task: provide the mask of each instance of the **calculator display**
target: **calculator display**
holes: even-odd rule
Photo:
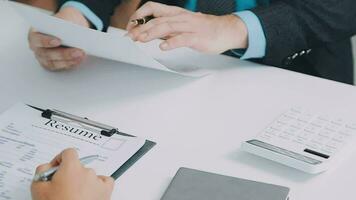
[[[318,160],[302,155],[285,149],[269,144],[258,140],[249,140],[251,141],[247,141],[247,143],[272,151],[276,153],[282,154],[282,155],[290,157],[307,163],[315,165],[321,164],[322,162]]]

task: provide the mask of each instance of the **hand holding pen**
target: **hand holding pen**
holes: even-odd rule
[[[38,173],[35,174],[33,181],[50,181],[55,173],[57,172],[60,166],[55,166],[45,171]],[[86,165],[89,164],[95,160],[99,158],[99,156],[97,155],[92,155],[94,156],[90,156],[84,157],[79,160],[82,165]]]
[[[161,50],[165,51],[183,47],[187,47],[203,53],[214,54],[219,54],[232,49],[248,49],[248,31],[247,26],[239,16],[233,14],[220,16],[193,12],[179,7],[166,5],[154,2],[148,2],[142,6],[135,12],[131,18],[134,21],[128,24],[127,28],[129,37],[133,40],[145,43],[157,39],[165,39],[160,45]],[[137,19],[141,19],[148,16],[154,16],[155,18],[150,20],[149,22],[138,26],[135,20]],[[146,20],[138,20],[140,21],[144,22]]]
[[[143,25],[147,23],[151,20],[155,18],[154,16],[147,16],[142,18],[136,19],[134,19],[129,22],[134,26],[141,25]]]
[[[36,175],[43,174],[54,167],[58,167],[54,175],[47,181],[34,181],[31,186],[32,198],[34,200],[49,200],[64,199],[83,200],[81,199],[90,200],[110,200],[112,191],[113,191],[114,181],[111,177],[97,176],[93,169],[85,168],[78,157],[77,152],[72,149],[65,150],[49,163],[39,166],[36,171]],[[81,160],[86,160],[86,162],[93,161],[96,156],[91,156]]]

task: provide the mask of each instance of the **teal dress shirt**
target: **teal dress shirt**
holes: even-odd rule
[[[245,24],[247,28],[248,32],[248,48],[244,49],[232,50],[234,54],[240,57],[240,59],[262,58],[265,56],[266,46],[266,38],[260,21],[256,15],[252,12],[248,10],[253,8],[262,4],[267,5],[269,0],[236,0],[236,4],[237,6],[235,15],[241,18],[241,19]],[[68,1],[61,7],[73,7],[77,9],[94,25],[96,29],[102,31],[103,29],[103,22],[89,8],[83,4],[75,1]],[[188,0],[185,8],[192,11],[196,11],[197,0]]]

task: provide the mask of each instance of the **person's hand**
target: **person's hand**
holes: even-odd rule
[[[78,65],[82,62],[85,57],[85,52],[79,49],[74,48],[62,47],[60,39],[39,33],[32,28],[31,29],[28,36],[30,49],[34,52],[37,59],[42,66],[47,69],[55,71],[58,70],[69,69]],[[76,9],[71,7],[66,7],[68,8],[61,9],[55,16],[82,26],[89,27],[90,25],[84,16]]]
[[[52,161],[48,164],[41,165],[37,168],[36,173],[40,173],[47,170],[52,167],[59,166],[58,170],[49,182],[33,182],[31,186],[32,200],[110,200],[112,191],[113,191],[114,182],[111,177],[97,176],[94,171],[94,170],[83,167],[78,158],[77,152],[72,149],[65,150]]]
[[[160,44],[160,48],[163,50],[169,50],[181,47],[189,47],[198,51],[208,53],[221,53],[231,49],[247,48],[248,44],[248,33],[247,28],[243,21],[237,16],[233,15],[217,16],[192,12],[178,7],[165,5],[158,3],[148,2],[135,12],[129,21],[148,16],[154,16],[154,19],[143,25],[136,26],[129,22],[127,28],[128,34],[134,41],[147,42],[156,39],[163,38],[167,39]]]

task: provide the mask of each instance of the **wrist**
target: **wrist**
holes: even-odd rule
[[[229,49],[247,49],[248,47],[248,30],[246,25],[241,18],[235,15],[229,15],[225,17],[228,17],[228,27],[230,27],[228,30],[228,34],[227,38],[229,38],[229,45],[230,43]]]
[[[55,16],[61,18],[65,20],[70,21],[81,26],[87,27],[88,28],[90,27],[90,23],[84,16],[80,11],[73,7],[64,7],[66,8],[62,8]]]

